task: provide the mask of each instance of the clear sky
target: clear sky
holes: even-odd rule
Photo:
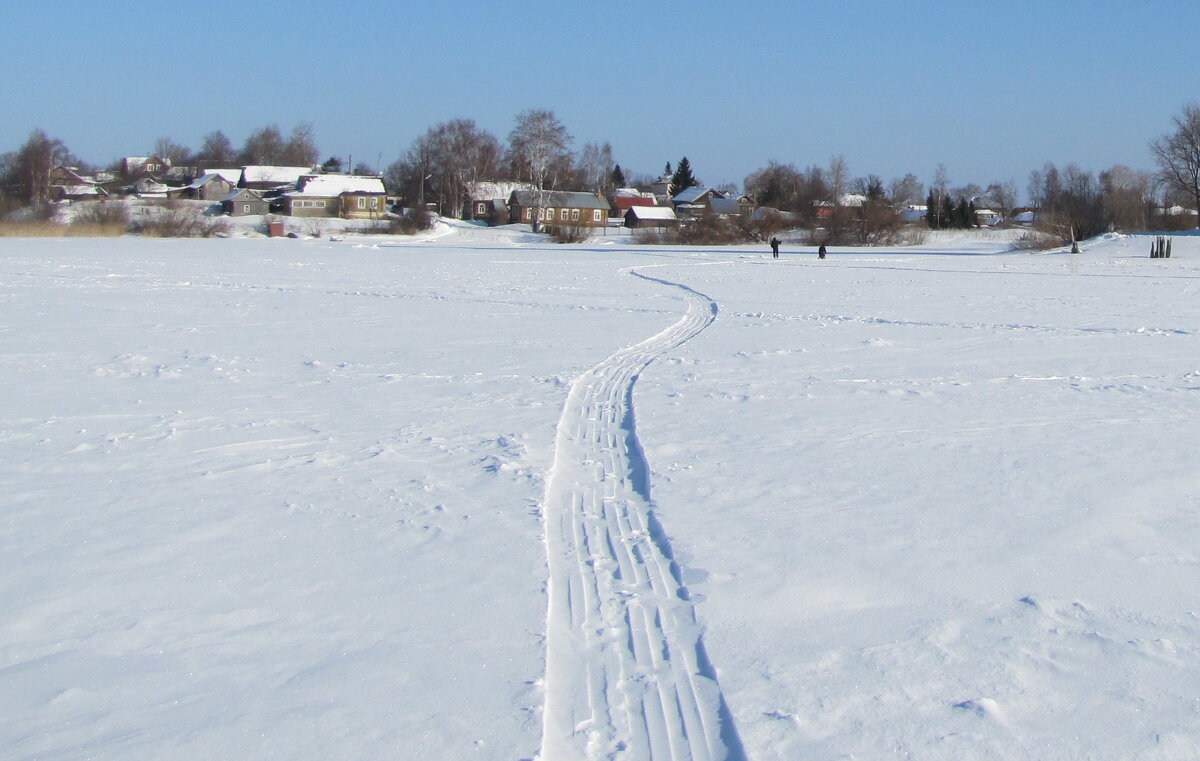
[[[911,171],[928,184],[940,162],[954,185],[1014,180],[1023,193],[1030,171],[1048,161],[1098,171],[1115,164],[1153,170],[1146,143],[1171,129],[1170,117],[1187,103],[1200,102],[1200,0],[1053,0],[977,3],[924,0],[739,0],[691,2],[416,2],[372,0],[274,3],[68,0],[12,3],[0,14],[0,152],[17,149],[35,127],[63,140],[80,158],[95,164],[149,152],[162,135],[196,149],[204,135],[220,128],[238,147],[252,130],[275,122],[286,134],[297,122],[312,122],[321,153],[387,166],[432,124],[467,117],[504,140],[518,111],[533,107],[553,110],[574,136],[576,144],[609,141],[620,164],[632,173],[655,173],[686,154],[699,178],[709,184],[740,181],[772,159],[804,168],[843,154],[853,177],[876,173],[886,181]]]

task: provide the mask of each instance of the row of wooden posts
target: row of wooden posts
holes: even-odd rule
[[[1151,248],[1150,258],[1170,258],[1171,254],[1172,240],[1158,235],[1152,243]]]

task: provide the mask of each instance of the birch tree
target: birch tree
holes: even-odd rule
[[[1194,205],[1194,209],[1200,210],[1200,106],[1188,105],[1173,120],[1176,130],[1151,142],[1150,147],[1159,167],[1163,179],[1168,187],[1188,197]]]

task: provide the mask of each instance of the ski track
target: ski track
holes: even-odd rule
[[[541,761],[624,759],[631,761],[739,761],[745,755],[704,650],[695,612],[662,528],[653,515],[647,463],[638,440],[632,404],[632,390],[641,371],[658,356],[692,338],[714,321],[718,307],[712,299],[681,284],[655,278],[630,269],[627,274],[681,290],[688,303],[686,316],[662,332],[614,354],[581,375],[572,386],[558,425],[554,463],[547,482],[544,512],[549,579]]]

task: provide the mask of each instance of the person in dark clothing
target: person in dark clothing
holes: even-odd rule
[[[826,259],[826,247],[823,243],[819,246],[818,255],[819,259]]]
[[[781,242],[777,237],[771,237],[770,243],[772,250],[773,258],[779,258],[779,249]]]

